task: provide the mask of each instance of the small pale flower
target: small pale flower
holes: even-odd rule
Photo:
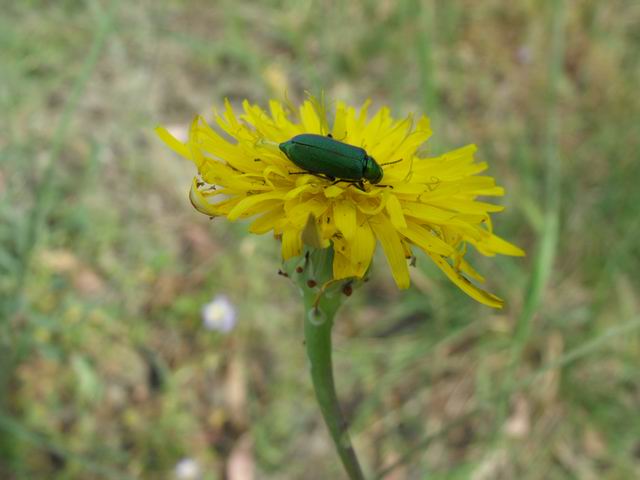
[[[202,469],[200,465],[197,460],[190,458],[182,458],[176,465],[174,469],[174,475],[177,480],[197,480],[201,478],[202,474]]]
[[[221,294],[216,296],[212,301],[204,305],[201,312],[204,326],[209,330],[227,333],[234,328],[236,321],[236,311],[233,305],[230,301],[227,296]]]
[[[503,207],[478,200],[481,196],[502,196],[504,191],[491,176],[478,175],[487,169],[487,163],[474,161],[475,145],[468,145],[436,157],[425,156],[419,148],[432,135],[427,117],[395,120],[386,106],[368,117],[369,101],[358,110],[338,101],[331,123],[323,103],[309,97],[297,110],[272,99],[267,112],[245,100],[242,113],[237,115],[228,100],[222,113],[215,113],[216,130],[210,127],[202,117],[197,116],[191,125],[189,139],[185,143],[178,141],[163,128],[157,128],[158,135],[176,152],[195,163],[199,172],[193,182],[189,199],[197,210],[212,217],[223,216],[232,221],[254,217],[248,230],[257,234],[272,232],[282,239],[282,253],[284,260],[300,255],[303,250],[303,235],[309,219],[313,221],[324,246],[334,246],[333,279],[362,278],[369,268],[377,244],[382,247],[397,285],[406,289],[410,283],[408,261],[416,248],[424,251],[452,282],[477,301],[493,307],[502,307],[502,300],[469,281],[484,282],[483,277],[475,271],[465,258],[469,244],[483,255],[524,255],[523,251],[493,233],[490,213],[502,211]],[[362,148],[383,167],[384,175],[379,185],[363,181],[363,188],[353,183],[337,183],[314,174],[301,172],[277,146],[302,133],[330,135],[335,140]]]

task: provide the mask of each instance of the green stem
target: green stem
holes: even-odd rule
[[[357,456],[351,442],[346,422],[339,407],[333,375],[331,334],[334,316],[340,305],[340,301],[335,301],[322,296],[315,306],[315,296],[305,292],[305,312],[304,333],[306,350],[311,366],[311,375],[315,393],[325,422],[328,427],[338,453],[351,480],[364,478]]]
[[[310,365],[310,371],[316,397],[324,420],[329,430],[338,454],[350,480],[361,480],[365,478],[350,439],[347,424],[340,409],[333,376],[332,353],[332,340],[331,335],[334,318],[343,301],[361,282],[356,279],[333,280],[333,263],[334,253],[333,248],[307,247],[303,256],[290,259],[284,263],[285,275],[291,278],[300,290],[304,299],[305,312],[304,327],[305,346]],[[316,222],[312,219],[308,224],[313,225],[302,235],[311,243],[321,243],[317,240],[318,234],[312,230]]]

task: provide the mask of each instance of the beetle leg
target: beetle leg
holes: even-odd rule
[[[367,191],[365,188],[364,183],[362,180],[358,181],[345,179],[338,179],[332,184],[336,184],[342,182],[347,183],[353,185],[360,190],[366,193]]]
[[[306,174],[315,176],[322,179],[337,183],[341,181],[345,181],[346,180],[337,179],[334,177],[329,175],[307,171],[303,171],[301,172],[287,172],[291,175],[302,174]]]
[[[346,179],[335,179],[331,185],[335,185],[339,183],[347,183],[355,186],[361,190],[366,192],[365,188],[364,190],[364,185],[362,181],[358,181]]]
[[[339,183],[346,183],[353,184],[354,182],[350,180],[344,179],[335,179],[332,183],[331,185],[335,185]]]
[[[335,177],[331,177],[324,174],[309,172],[307,172],[307,173],[316,177],[324,180],[333,181]]]
[[[332,176],[320,173],[306,172],[308,173],[319,178],[330,181],[335,182],[336,182],[336,178]]]

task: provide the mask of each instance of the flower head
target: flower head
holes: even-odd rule
[[[177,480],[196,480],[202,477],[202,468],[197,460],[190,458],[182,458],[176,465],[174,469],[174,475]]]
[[[451,281],[476,300],[493,307],[500,307],[503,301],[468,280],[485,281],[464,258],[469,244],[483,255],[523,255],[524,251],[493,234],[490,213],[501,211],[503,207],[477,200],[478,196],[501,196],[505,191],[489,176],[477,175],[487,169],[487,163],[474,161],[475,145],[468,145],[436,157],[424,157],[419,148],[432,135],[427,117],[394,119],[386,106],[369,118],[367,101],[359,110],[338,101],[331,124],[323,102],[310,97],[298,109],[270,100],[269,113],[245,100],[242,113],[237,115],[228,100],[223,113],[215,113],[216,131],[200,116],[194,118],[187,143],[180,142],[159,126],[158,135],[177,153],[195,163],[198,171],[191,188],[190,199],[196,210],[212,217],[224,216],[232,221],[255,216],[249,228],[252,233],[262,234],[271,231],[282,238],[283,260],[302,254],[303,234],[311,222],[324,246],[334,245],[333,279],[362,278],[369,268],[377,244],[381,244],[396,283],[402,289],[410,285],[407,259],[412,257],[414,247],[423,250]],[[278,146],[303,133],[330,136],[337,141],[362,148],[384,169],[381,182],[337,182],[328,176],[303,170],[292,162]]]
[[[203,306],[201,312],[204,326],[209,330],[219,331],[223,333],[228,333],[234,328],[236,321],[236,310],[226,295],[218,295],[211,301]]]

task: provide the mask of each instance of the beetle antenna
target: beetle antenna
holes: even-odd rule
[[[403,161],[403,159],[399,159],[399,160],[394,161],[380,164],[380,166],[383,166],[395,164],[399,163]]]
[[[346,139],[348,135],[346,131],[345,134],[342,138],[338,139],[335,139],[332,133],[328,133],[327,135],[328,137],[341,142]]]

